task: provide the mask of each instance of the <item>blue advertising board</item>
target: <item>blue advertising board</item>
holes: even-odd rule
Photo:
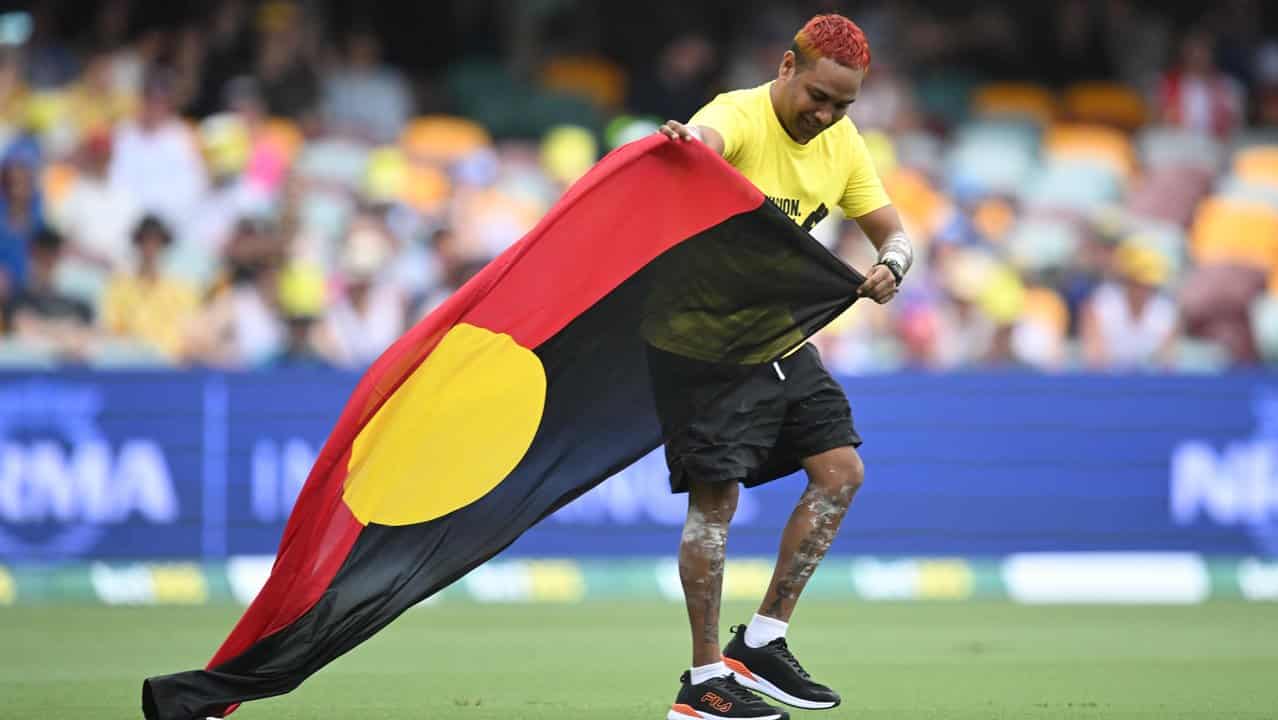
[[[840,378],[851,400],[868,476],[832,552],[846,553],[995,555],[1044,550],[1180,550],[1229,555],[1278,555],[1278,377],[1262,373],[1215,376],[1051,376],[1015,373],[898,374]],[[117,559],[216,558],[274,552],[294,498],[358,377],[339,371],[308,370],[266,373],[150,372],[0,374],[0,562],[35,562],[96,558]],[[669,494],[663,458],[658,450],[534,527],[506,552],[526,556],[620,556],[672,554],[677,546],[687,498]],[[794,476],[743,493],[729,542],[732,554],[770,555],[804,481]]]

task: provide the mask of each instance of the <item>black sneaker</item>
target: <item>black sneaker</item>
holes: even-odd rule
[[[720,720],[739,719],[762,720],[790,720],[787,711],[769,705],[735,681],[732,674],[716,677],[699,684],[691,684],[689,671],[685,671],[680,678],[681,688],[672,707],[667,716],[667,720]]]
[[[805,709],[827,709],[835,707],[841,703],[840,695],[827,686],[814,682],[789,650],[785,638],[778,638],[760,648],[751,648],[744,642],[746,625],[738,625],[730,628],[734,636],[723,652],[724,661],[741,685],[792,706]]]

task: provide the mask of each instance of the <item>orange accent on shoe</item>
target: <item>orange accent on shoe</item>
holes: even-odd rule
[[[750,672],[744,664],[737,660],[724,656],[723,661],[727,667],[735,672],[744,676],[749,679],[753,680],[757,679],[754,674]]]
[[[685,704],[675,704],[671,707],[674,712],[688,716],[700,720],[700,716],[692,707]]]

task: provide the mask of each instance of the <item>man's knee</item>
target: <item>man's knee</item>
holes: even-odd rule
[[[808,459],[805,463],[805,468],[808,472],[810,484],[833,496],[846,497],[848,502],[864,483],[865,473],[864,465],[856,450],[849,446],[834,449]]]
[[[707,522],[727,523],[735,513],[739,499],[740,487],[737,482],[708,482],[692,480],[689,484],[689,513],[695,512]]]
[[[721,567],[730,523],[736,508],[739,491],[738,483],[700,483],[695,481],[689,484],[689,507],[681,539],[680,554],[681,573],[686,562],[699,558],[712,563],[708,568]]]

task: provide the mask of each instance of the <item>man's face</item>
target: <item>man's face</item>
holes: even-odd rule
[[[164,236],[158,232],[148,231],[145,235],[140,238],[137,245],[138,253],[144,263],[151,264],[157,263],[166,247],[166,241]]]
[[[1123,279],[1123,285],[1130,301],[1136,304],[1142,304],[1146,302],[1155,294],[1156,290],[1153,286],[1130,279]]]
[[[779,70],[778,83],[782,85],[783,108],[779,108],[783,124],[797,142],[806,143],[843,118],[859,94],[866,70],[851,69],[827,58],[820,58],[800,69],[792,52],[786,52]]]
[[[154,127],[167,120],[172,113],[172,98],[166,90],[153,89],[144,94],[141,110],[141,122],[148,127]]]

